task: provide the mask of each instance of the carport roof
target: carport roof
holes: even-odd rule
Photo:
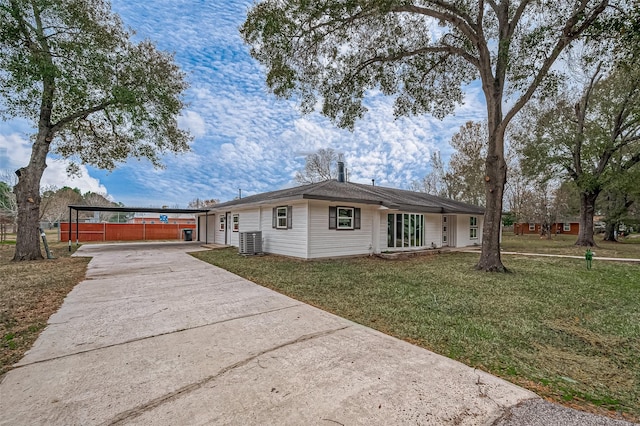
[[[165,213],[188,214],[205,213],[209,211],[209,209],[189,209],[167,208],[132,207],[120,206],[116,207],[112,206],[100,206],[78,205],[69,205],[68,208],[78,211],[92,211],[115,212],[145,213]]]

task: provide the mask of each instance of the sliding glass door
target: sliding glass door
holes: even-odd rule
[[[390,248],[411,248],[424,246],[424,239],[425,219],[423,214],[401,213],[395,214],[388,214],[388,225],[387,246]]]

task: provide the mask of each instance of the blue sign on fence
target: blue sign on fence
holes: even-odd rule
[[[159,218],[160,222],[163,223],[168,223],[168,216],[166,215],[160,215]]]

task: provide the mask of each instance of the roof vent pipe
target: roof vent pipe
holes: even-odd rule
[[[344,162],[340,161],[337,163],[338,169],[338,182],[344,183],[345,181],[345,177]]]

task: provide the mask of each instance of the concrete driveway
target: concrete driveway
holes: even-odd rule
[[[74,288],[29,352],[0,384],[0,425],[110,425],[119,424],[188,425],[223,424],[256,425],[332,425],[419,424],[428,425],[553,424],[561,412],[570,416],[559,424],[610,424],[619,423],[545,404],[535,394],[490,375],[279,294],[189,256],[186,252],[200,249],[197,243],[155,243],[151,244],[83,245],[76,255],[93,257],[85,281]],[[585,423],[580,416],[590,421],[603,423]]]

